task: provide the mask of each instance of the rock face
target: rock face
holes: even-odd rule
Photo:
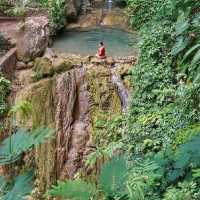
[[[60,179],[73,178],[80,168],[84,168],[85,158],[90,150],[89,147],[95,143],[95,120],[100,117],[100,113],[109,113],[109,117],[122,111],[122,103],[119,95],[112,80],[112,73],[107,64],[100,64],[96,65],[84,58],[80,58],[78,62],[84,62],[82,67],[75,65],[75,67],[66,69],[59,74],[54,74],[54,76],[48,76],[34,83],[31,83],[23,89],[17,93],[16,101],[27,100],[32,103],[34,110],[33,116],[29,123],[32,127],[45,125],[51,128],[55,129],[55,137],[37,148],[35,153],[37,170],[37,186],[42,193],[48,189],[56,180]],[[40,59],[41,65],[46,62],[54,68],[55,59],[59,59],[59,57],[47,61],[47,57],[45,57]],[[69,58],[64,62],[71,62],[74,58],[72,55],[71,60]],[[39,63],[37,59],[35,63]]]
[[[66,18],[67,16],[67,21],[70,22],[74,22],[78,19],[78,15],[81,9],[81,2],[83,1],[79,0],[68,0],[66,1],[67,9],[67,14]]]
[[[48,21],[47,17],[43,17],[41,16],[39,17],[35,17],[27,18],[23,26],[21,27],[19,40],[17,42],[17,53],[18,59],[27,62],[41,55],[45,50],[48,44],[49,36]]]

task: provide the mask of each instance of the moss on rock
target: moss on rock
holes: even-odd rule
[[[109,69],[101,65],[97,67],[93,66],[92,66],[88,69],[87,70],[87,79],[89,87],[90,97],[90,103],[91,105],[90,110],[92,125],[92,130],[93,138],[94,142],[97,142],[98,136],[96,135],[97,131],[95,128],[95,126],[97,119],[103,119],[101,120],[109,119],[114,115],[117,113],[121,113],[121,104],[120,99],[111,81],[111,73]]]
[[[55,118],[54,89],[54,79],[53,78],[49,79],[46,79],[30,85],[21,91],[17,94],[16,101],[26,100],[32,103],[33,107],[33,113],[32,118],[29,125],[33,127],[43,126],[47,126],[51,128],[55,128]],[[38,167],[37,171],[37,175],[40,191],[43,192],[50,187],[52,183],[56,182],[55,165],[55,159],[56,155],[55,151],[56,147],[55,139],[49,139],[46,143],[37,147],[35,153],[35,161]]]
[[[69,70],[73,68],[73,63],[61,57],[58,57],[52,60],[46,57],[41,57],[43,58],[36,58],[35,61],[33,71],[34,69],[35,73],[33,77],[34,80],[37,81],[43,78],[50,77],[57,73],[61,73]]]

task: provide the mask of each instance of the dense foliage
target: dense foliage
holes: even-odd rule
[[[126,117],[118,117],[118,124],[113,120],[106,122],[98,122],[99,126],[103,127],[101,131],[98,135],[105,135],[100,140],[97,150],[90,155],[87,163],[95,165],[98,159],[105,163],[98,174],[97,187],[97,192],[104,196],[104,199],[137,200],[162,200],[188,200],[192,199],[196,200],[200,200],[200,170],[199,148],[200,142],[200,114],[200,83],[199,75],[200,57],[200,15],[199,10],[200,4],[199,0],[154,0],[150,1],[142,0],[128,0],[128,12],[131,25],[139,31],[141,40],[139,46],[139,58],[138,62],[132,71],[132,75],[134,91],[129,108],[129,112]],[[120,168],[121,164],[117,162],[107,161],[118,151],[108,151],[112,153],[107,155],[107,150],[111,141],[115,141],[115,148],[119,144],[119,149],[125,156],[123,163],[127,164],[125,168]],[[116,181],[113,186],[112,180]]]
[[[55,30],[59,30],[59,29],[63,28],[66,22],[66,1],[64,0],[48,0],[48,9],[50,22],[50,26]]]
[[[66,1],[64,0],[22,0],[24,1],[18,0],[1,0],[0,3],[0,13],[2,12],[3,15],[14,17],[24,17],[29,14],[29,8],[38,12],[39,12],[41,8],[43,10],[47,10],[48,15],[51,29],[52,29],[52,32],[56,31],[64,27],[64,26],[66,22]]]
[[[35,147],[41,144],[54,135],[54,131],[50,129],[43,127],[36,127],[30,130],[26,125],[28,121],[32,115],[32,107],[30,103],[26,101],[21,101],[12,107],[8,113],[8,123],[6,128],[4,124],[5,131],[9,131],[5,135],[9,136],[2,141],[0,141],[0,165],[1,169],[12,169],[12,172],[9,173],[10,177],[5,175],[6,177],[0,176],[0,198],[3,200],[11,200],[15,199],[18,200],[22,200],[32,191],[33,185],[33,172],[29,170],[29,166],[24,167],[22,164],[22,158],[24,154],[31,151]],[[20,120],[16,120],[16,114],[18,114],[18,118],[20,115]],[[16,177],[12,176],[12,174],[19,175]],[[13,163],[14,166],[15,164],[15,168],[11,167]]]
[[[4,115],[8,108],[6,101],[6,98],[10,88],[10,81],[9,81],[2,76],[0,72],[0,117],[1,117]]]

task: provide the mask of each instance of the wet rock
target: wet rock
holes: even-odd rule
[[[33,70],[35,71],[35,79],[38,80],[39,80],[46,77],[50,77],[57,73],[61,73],[69,70],[73,68],[74,66],[74,64],[66,59],[62,57],[50,58],[50,60],[47,56],[35,59],[35,62]]]
[[[33,105],[34,111],[30,120],[30,121],[27,123],[33,127],[46,126],[53,129],[55,128],[55,106],[54,101],[55,103],[54,83],[54,79],[45,79],[38,82],[30,84],[22,90],[18,92],[15,101],[17,102],[23,100],[27,100]],[[55,152],[56,146],[55,139],[48,139],[44,145],[40,145],[36,148],[34,157],[32,157],[37,167],[37,172],[36,172],[39,191],[43,192],[50,188],[50,187],[56,180],[55,164],[56,156]],[[18,114],[16,120],[19,121],[21,117]],[[35,199],[40,199],[39,197]]]
[[[125,57],[118,57],[115,61],[117,62],[115,63],[128,64],[133,65],[137,62],[137,58],[134,56],[129,56]]]
[[[17,53],[18,59],[27,62],[43,54],[48,44],[49,36],[48,21],[47,17],[41,16],[39,17],[34,17],[28,18],[25,22],[24,26],[21,30],[19,39],[17,43]]]
[[[120,98],[116,88],[112,81],[112,76],[111,69],[105,65],[88,63],[88,58],[82,58],[79,56],[61,55],[57,55],[50,59],[46,57],[36,59],[34,69],[36,71],[42,69],[47,76],[50,71],[56,68],[63,69],[67,63],[71,65],[85,61],[82,67],[69,68],[65,71],[50,78],[48,77],[35,83],[28,83],[24,78],[20,78],[21,82],[27,83],[24,89],[17,93],[16,101],[27,100],[32,103],[34,110],[33,115],[29,123],[32,127],[41,126],[46,126],[55,129],[55,138],[49,139],[46,143],[39,146],[35,152],[37,171],[36,175],[37,185],[40,193],[44,193],[49,187],[59,179],[74,178],[75,174],[81,169],[85,169],[85,158],[91,150],[90,146],[94,146],[97,137],[97,133],[95,125],[96,120],[109,120],[113,115],[121,113],[122,107]],[[27,70],[19,76],[24,77],[30,72]],[[109,63],[113,63],[112,59]],[[106,113],[104,116],[102,113]],[[17,120],[21,117],[19,116]]]
[[[23,62],[17,62],[16,66],[16,70],[20,70],[28,68],[27,67],[27,65]]]

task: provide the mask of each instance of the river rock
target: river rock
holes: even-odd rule
[[[20,35],[19,39],[17,43],[17,55],[18,59],[27,62],[43,54],[48,44],[49,36],[48,20],[46,16],[42,16],[38,17],[35,17],[27,18],[23,27],[21,28]]]
[[[16,67],[17,70],[21,70],[26,68],[28,66],[23,62],[17,62]]]

